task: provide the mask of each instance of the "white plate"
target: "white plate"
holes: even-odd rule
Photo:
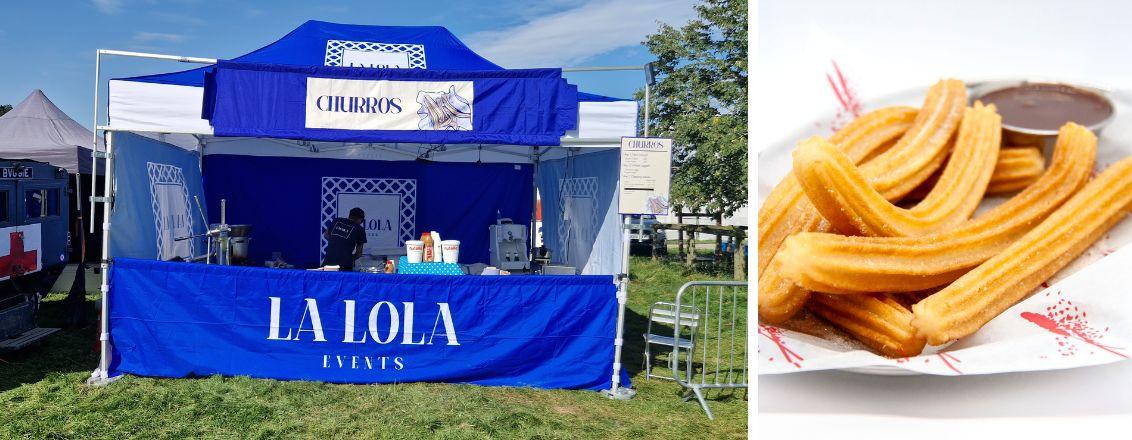
[[[794,343],[813,349],[811,356],[821,356],[814,368],[783,369],[781,364],[765,363],[777,350],[764,348],[764,341],[760,339],[760,352],[767,351],[760,358],[760,374],[766,370],[771,374],[830,369],[877,375],[952,374],[948,368],[934,371],[930,368],[910,366],[921,360],[928,365],[939,356],[935,363],[951,365],[942,355],[926,353],[920,357],[900,363],[877,356],[873,363],[851,365],[844,359],[856,353],[852,347],[825,344],[803,335],[787,331],[785,337]],[[833,132],[831,125],[837,115],[833,112],[826,112],[817,118],[793,131],[791,135],[763,149],[758,155],[759,180],[758,185],[758,198],[760,206],[771,190],[792,167],[791,153],[797,141],[813,135],[830,136]],[[1132,114],[1132,91],[1106,89],[1115,106],[1115,118],[1102,132],[1099,138],[1096,166],[1099,170],[1120,159],[1132,155],[1132,119],[1124,117]],[[1113,228],[1105,237],[1050,280],[1053,290],[1058,290],[1057,282],[1131,242],[1132,244],[1132,222],[1126,219]],[[862,113],[888,106],[901,105],[920,106],[929,85],[923,87],[896,92],[866,103]],[[981,373],[1069,368],[1075,366],[1063,363],[1047,368],[1037,365],[1011,365],[999,370],[983,368]],[[974,348],[989,342],[985,336],[978,333],[941,352]],[[983,87],[988,83],[1018,81],[1018,79],[968,82],[968,89]],[[988,198],[980,208],[980,212],[1000,203],[1007,198]],[[1132,307],[1119,307],[1123,313],[1119,320],[1132,319],[1124,316],[1132,312]],[[1107,362],[1102,359],[1098,361],[1085,361],[1081,365],[1093,365]],[[989,358],[985,353],[979,353],[981,358]]]

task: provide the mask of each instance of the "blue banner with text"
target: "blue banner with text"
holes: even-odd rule
[[[291,66],[220,61],[214,69],[206,74],[202,116],[210,121],[217,136],[248,136],[307,140],[379,143],[406,143],[559,145],[561,136],[577,127],[578,103],[577,87],[566,82],[559,69],[541,69],[478,71],[445,71],[414,69],[369,69],[342,67]]]
[[[111,271],[110,300],[111,374],[169,377],[220,375],[346,383],[447,382],[530,387],[601,390],[610,387],[617,316],[616,286],[611,276],[465,276],[389,275],[253,268],[115,258]],[[621,371],[622,385],[628,386],[627,373]]]

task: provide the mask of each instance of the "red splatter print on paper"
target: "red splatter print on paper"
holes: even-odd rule
[[[948,353],[943,353],[937,353],[937,355],[942,362],[949,368],[958,374],[963,374],[952,362],[957,363],[961,363],[961,361],[953,355]]]
[[[833,73],[826,73],[826,77],[827,81],[839,103],[839,109],[831,125],[832,131],[838,131],[843,125],[861,115],[862,109],[862,105],[856,93],[844,76],[836,62],[831,60],[833,68]]]
[[[1063,356],[1073,356],[1078,353],[1079,347],[1073,340],[1085,343],[1123,358],[1128,358],[1128,356],[1120,352],[1121,348],[1104,345],[1099,341],[1110,331],[1107,327],[1102,330],[1098,330],[1089,325],[1087,318],[1087,312],[1081,311],[1069,300],[1062,298],[1056,304],[1046,307],[1044,313],[1023,312],[1019,315],[1024,319],[1056,335],[1058,346],[1058,352]],[[1060,290],[1057,295],[1061,295]]]
[[[1105,257],[1112,254],[1117,250],[1116,246],[1113,246],[1110,241],[1111,237],[1109,234],[1105,234],[1088,248],[1083,254],[1091,258],[1098,258]]]
[[[955,365],[962,362],[957,357],[950,353],[941,352],[936,354],[935,356],[925,356],[922,358],[924,364],[930,364],[932,359],[939,358],[944,364],[944,365],[953,371],[958,374],[963,374],[961,370]],[[909,362],[914,358],[908,357],[894,359],[896,363],[899,364]]]
[[[782,339],[782,330],[778,328],[762,324],[759,324],[759,328],[758,333],[765,337],[776,345],[782,355],[783,360],[793,365],[798,368],[801,368],[801,362],[805,359],[791,350]],[[773,356],[767,360],[774,361]]]

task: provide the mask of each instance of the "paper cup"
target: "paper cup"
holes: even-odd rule
[[[421,263],[423,258],[423,251],[424,245],[423,241],[417,240],[409,240],[405,242],[407,253],[407,261],[410,263]]]
[[[443,263],[458,263],[459,250],[460,246],[460,241],[456,240],[445,240],[441,242],[442,254]]]

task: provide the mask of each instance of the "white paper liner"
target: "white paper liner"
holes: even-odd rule
[[[870,351],[846,335],[807,315],[783,325],[792,328],[800,328],[807,333],[761,324],[758,333],[758,374],[777,374],[807,371],[839,369],[875,374],[920,374],[955,375],[1062,369],[1110,363],[1127,359],[1132,352],[1132,247],[1124,245],[1132,242],[1132,221],[1125,219],[1107,233],[1080,257],[1049,280],[1038,292],[1001,314],[974,334],[945,347],[928,347],[920,356],[897,359],[886,358]],[[1120,117],[1132,114],[1132,92],[1114,91],[1111,96],[1116,103],[1116,119],[1100,135],[1096,169],[1101,170],[1121,158],[1132,155],[1132,122],[1125,122]],[[758,166],[760,171],[759,192],[760,205],[772,187],[789,171],[793,142],[813,134],[829,135],[820,124],[810,124],[790,138],[760,153]],[[866,110],[897,104],[916,105],[927,89],[894,94],[869,106]],[[986,200],[980,208],[981,212],[1005,199]]]

